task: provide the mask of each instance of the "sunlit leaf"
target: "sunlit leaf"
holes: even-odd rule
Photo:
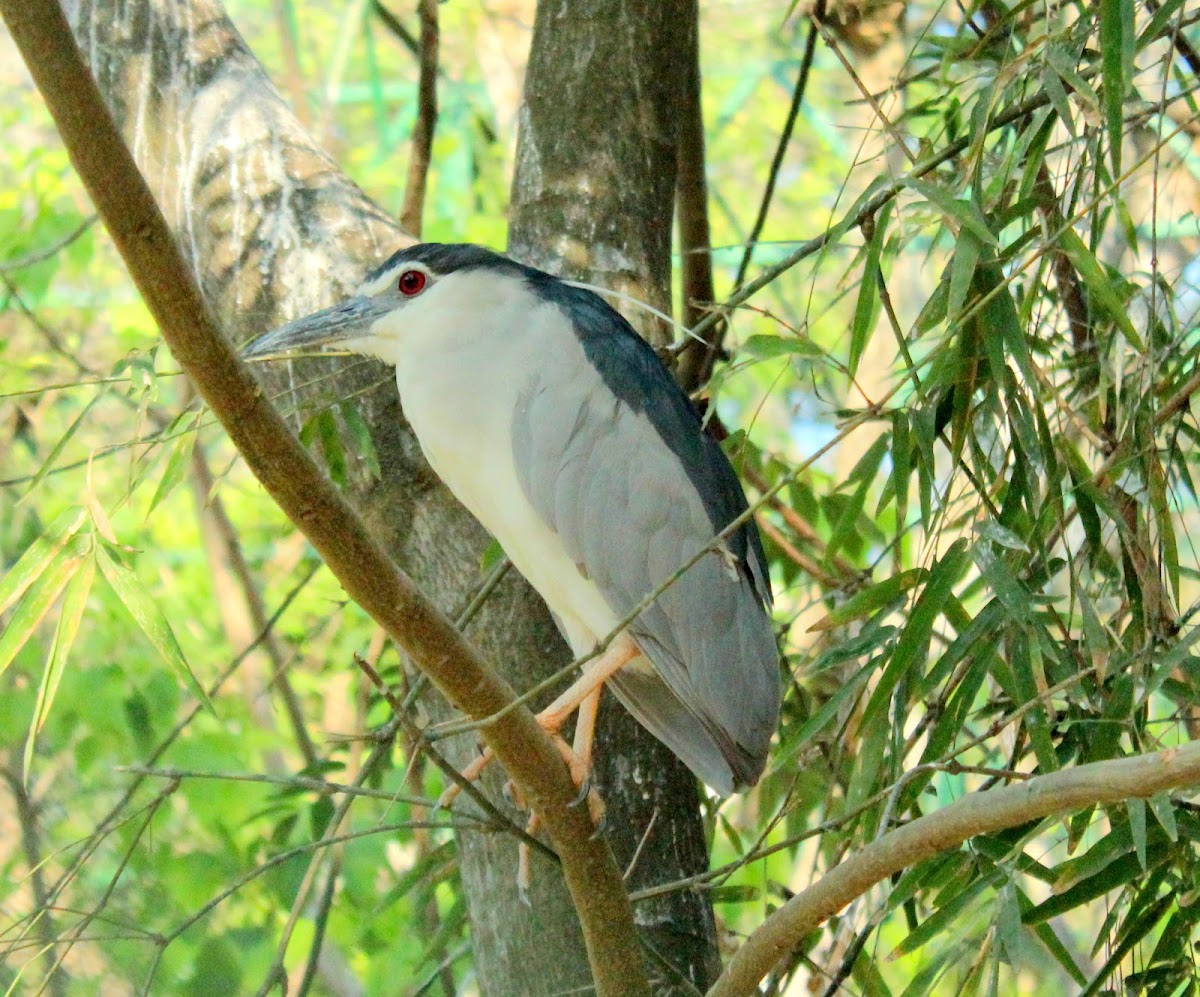
[[[0,613],[7,611],[26,590],[54,560],[86,521],[86,510],[75,508],[63,512],[49,528],[29,546],[15,564],[0,577]]]
[[[36,738],[42,729],[54,702],[68,655],[77,635],[95,574],[95,559],[90,556],[84,556],[67,584],[54,637],[39,685],[35,707],[24,749],[22,771],[28,781]]]
[[[96,547],[96,557],[103,575],[139,627],[165,661],[169,664],[186,687],[205,707],[214,712],[210,700],[189,666],[178,643],[173,630],[161,609],[133,572],[109,554],[102,544]]]
[[[68,548],[59,551],[26,591],[23,598],[10,617],[0,637],[0,675],[4,672],[21,649],[28,641],[72,576],[79,568],[82,562],[81,554]]]

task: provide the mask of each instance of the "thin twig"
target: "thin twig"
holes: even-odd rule
[[[733,291],[740,290],[743,285],[754,254],[757,242],[763,231],[780,172],[804,98],[813,61],[820,22],[824,20],[826,13],[826,0],[818,0],[809,19],[809,30],[789,110],[774,153],[757,215],[746,241],[746,246],[735,277]]]
[[[47,979],[50,992],[54,997],[65,997],[67,991],[68,975],[61,967],[55,944],[57,933],[42,865],[41,842],[37,805],[27,791],[24,778],[16,770],[5,767],[0,772],[8,784],[15,803],[14,812],[20,828],[21,841],[36,913],[38,942],[41,955],[47,965]]]
[[[340,857],[335,853],[325,872],[325,883],[313,918],[314,930],[303,975],[297,989],[297,997],[307,997],[317,976],[326,930],[338,879],[341,869]]]
[[[95,223],[98,219],[98,215],[93,214],[84,220],[74,229],[56,241],[41,249],[37,250],[17,259],[0,262],[0,273],[9,273],[32,266],[51,258],[56,255],[87,232]]]
[[[559,860],[557,854],[523,828],[514,823],[489,800],[471,780],[465,778],[453,764],[424,739],[424,733],[412,720],[403,702],[397,698],[372,665],[361,656],[356,654],[353,659],[393,710],[393,721],[407,733],[414,743],[418,743],[444,774],[483,809],[495,823],[555,863]]]

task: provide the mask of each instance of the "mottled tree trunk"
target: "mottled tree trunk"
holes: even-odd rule
[[[337,299],[370,267],[405,241],[401,231],[317,147],[279,97],[220,8],[213,0],[82,0],[70,9],[76,35],[117,120],[193,266],[210,308],[235,341]],[[669,12],[649,3],[620,11],[622,46],[610,31],[604,45],[595,45],[572,94],[605,80],[623,81],[605,100],[611,114],[560,134],[559,144],[540,148],[543,181],[569,174],[608,187],[592,198],[564,187],[538,207],[523,195],[515,232],[524,258],[548,260],[565,248],[539,233],[565,233],[581,247],[568,253],[579,267],[660,306],[667,305],[674,147],[669,121],[675,31]],[[377,481],[364,464],[350,467],[350,496],[403,567],[446,612],[457,611],[477,583],[486,534],[429,471],[399,409],[394,383],[382,366],[317,359],[278,365],[270,376],[285,408],[302,414],[328,398],[353,396],[370,427],[383,475]],[[496,995],[586,992],[591,978],[574,911],[557,869],[536,860],[530,906],[520,902],[515,887],[516,847],[505,835],[462,835],[460,850],[481,991]],[[605,737],[602,780],[617,854],[628,859],[655,809],[659,814],[634,878],[637,883],[675,878],[701,869],[706,859],[693,780],[619,709],[609,709]],[[567,652],[540,599],[512,572],[473,622],[469,636],[491,663],[521,688],[566,663]],[[711,911],[694,895],[642,907],[649,940],[701,986],[710,978],[715,961]],[[525,133],[537,136],[547,106],[536,89],[558,61],[571,73],[581,66],[547,33],[540,17]],[[474,739],[462,738],[449,752],[461,764],[474,752]],[[520,190],[536,194],[527,159],[523,159]],[[568,22],[591,26],[599,12],[572,12]],[[495,796],[503,778],[497,771],[486,782]],[[584,139],[601,157],[587,161]]]
[[[688,0],[590,0],[570,5],[570,16],[562,16],[560,4],[541,2],[538,7],[521,115],[510,219],[509,254],[547,270],[619,291],[671,313],[671,241],[676,175],[677,125],[689,59],[695,59],[696,4]],[[624,868],[642,846],[629,882],[631,890],[704,871],[708,858],[695,779],[677,759],[606,694],[598,732],[597,782],[608,805],[610,845]],[[648,943],[699,989],[705,989],[719,970],[713,915],[707,892],[680,892],[637,905],[636,919]],[[670,340],[670,329],[646,313],[613,301],[651,342]]]

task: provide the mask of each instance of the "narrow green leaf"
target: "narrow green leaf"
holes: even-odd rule
[[[1146,872],[1147,864],[1146,823],[1146,807],[1145,800],[1135,797],[1127,800],[1126,805],[1135,852],[1142,870]]]
[[[170,453],[164,470],[153,495],[147,511],[147,517],[151,514],[160,502],[170,495],[183,479],[197,439],[193,431],[187,431],[178,436],[172,443]],[[199,412],[194,417],[192,430],[199,422]]]
[[[1126,67],[1125,51],[1127,37],[1131,50],[1134,32],[1131,3],[1129,7],[1129,22],[1125,23],[1126,5],[1125,0],[1100,0],[1100,32],[1103,82],[1103,100],[1109,140],[1110,155],[1114,177],[1120,177],[1123,122],[1123,102],[1129,83]]]
[[[1080,997],[1092,997],[1099,992],[1105,983],[1111,982],[1111,975],[1134,947],[1152,931],[1162,917],[1176,901],[1173,891],[1169,891],[1144,911],[1131,923],[1127,921],[1124,927],[1124,935],[1120,943],[1113,947],[1112,953],[1087,987],[1081,992]]]
[[[1085,986],[1087,981],[1085,976],[1066,947],[1059,939],[1052,927],[1043,920],[1030,925],[1027,916],[1033,909],[1033,904],[1026,894],[1017,890],[1021,923],[1029,927],[1032,933],[1063,969],[1079,986]],[[1021,872],[1027,871],[1024,863],[1020,863]],[[1034,863],[1037,869],[1045,871],[1039,864]],[[1023,857],[1018,854],[1018,861]],[[1044,878],[1036,872],[1039,878]]]
[[[892,952],[893,957],[913,952],[930,941],[944,931],[952,930],[959,924],[959,920],[969,906],[984,890],[1000,881],[1003,875],[997,867],[993,867],[989,872],[979,875],[943,903],[939,896],[939,909],[901,941]]]
[[[96,557],[103,575],[135,621],[157,651],[172,668],[188,690],[211,712],[215,713],[211,702],[187,662],[170,625],[162,611],[133,572],[108,553],[102,544],[96,547]]]
[[[983,244],[967,229],[960,233],[949,269],[950,277],[947,304],[947,313],[953,320],[959,316],[973,281],[975,269],[979,261]]]
[[[782,761],[791,757],[804,746],[832,720],[836,717],[846,701],[857,695],[869,676],[874,673],[876,662],[872,660],[865,665],[851,678],[841,684],[837,691],[824,702],[819,710],[810,717],[799,730],[785,738],[775,756],[776,761]]]
[[[79,530],[86,518],[86,509],[76,508],[63,512],[40,537],[33,541],[18,560],[0,579],[0,613],[7,611],[36,580]]]
[[[865,503],[866,496],[870,486],[877,474],[887,450],[889,439],[885,436],[880,436],[858,462],[848,477],[848,482],[857,482],[858,486],[855,491],[844,503],[839,514],[833,524],[833,528],[824,557],[825,563],[832,563],[834,557],[847,543],[854,534]]]
[[[1015,889],[1011,884],[1001,891],[998,901],[995,921],[998,939],[1014,972],[1019,972],[1023,945],[1021,913]]]
[[[1052,896],[1032,909],[1025,918],[1027,924],[1051,919],[1083,905],[1109,892],[1129,884],[1142,874],[1142,867],[1136,855],[1132,853],[1132,846],[1127,842],[1123,845],[1126,853],[1104,866],[1100,871],[1077,882],[1069,888]],[[1167,859],[1168,854],[1166,846],[1147,845],[1147,868],[1153,868]]]
[[[1101,305],[1121,330],[1128,342],[1140,353],[1146,352],[1143,343],[1134,327],[1124,304],[1113,288],[1111,279],[1096,258],[1073,230],[1063,229],[1058,238],[1059,245],[1066,254],[1084,282],[1093,301]]]
[[[943,212],[955,219],[978,238],[983,243],[990,246],[998,246],[998,240],[989,227],[984,217],[974,204],[956,198],[943,188],[934,182],[910,176],[905,182]]]
[[[1092,110],[1099,114],[1101,106],[1100,99],[1089,81],[1079,73],[1076,67],[1079,61],[1078,54],[1058,45],[1051,45],[1046,54],[1047,60],[1062,79],[1074,92],[1077,99],[1086,104]]]
[[[896,530],[898,539],[906,534],[910,475],[912,470],[909,419],[906,412],[898,411],[892,417],[892,440],[891,453],[893,489],[896,508]]]
[[[4,672],[20,650],[29,639],[80,564],[80,557],[69,548],[59,551],[48,567],[29,588],[0,635],[0,675]]]
[[[1170,799],[1169,795],[1165,790],[1150,797],[1148,801],[1152,811],[1170,840],[1174,842],[1178,840],[1179,832],[1175,817],[1175,811]]]
[[[1058,117],[1073,137],[1077,134],[1074,119],[1070,102],[1060,76],[1055,71],[1047,70],[1042,75],[1043,87]],[[1036,178],[1037,171],[1036,166],[1028,172],[1031,185]]]
[[[1156,9],[1143,30],[1137,39],[1136,48],[1138,52],[1156,41],[1168,31],[1168,26],[1186,0],[1165,0]]]
[[[984,301],[977,318],[986,344],[996,345],[996,341],[1002,342],[1028,384],[1032,385],[1037,383],[1028,344],[1024,330],[1020,324],[1011,291],[999,264],[992,262],[977,267],[975,271],[975,291]],[[1004,365],[999,361],[992,359],[997,368],[993,373],[993,377],[998,379],[1002,377]]]
[[[799,355],[803,356],[822,357],[826,355],[817,345],[802,337],[793,336],[757,334],[749,337],[740,345],[739,352],[756,359],[768,360]]]
[[[53,704],[68,655],[79,629],[95,573],[95,561],[93,557],[84,557],[78,569],[70,578],[65,591],[54,638],[38,690],[36,702],[24,750],[22,772],[28,782],[36,736],[41,730]]]
[[[1021,705],[1035,701],[1038,694],[1038,685],[1034,671],[1040,672],[1040,652],[1037,642],[1029,640],[1025,631],[1014,630],[1010,644],[1010,664],[1021,698]],[[1026,716],[1025,723],[1041,772],[1050,772],[1059,769],[1058,759],[1050,736],[1045,707],[1038,705],[1031,709]]]
[[[808,628],[808,632],[825,631],[864,617],[894,602],[900,595],[918,585],[926,576],[925,569],[915,568],[906,570],[871,585],[836,607],[822,619]]]
[[[373,479],[377,480],[382,477],[381,467],[370,429],[363,417],[358,405],[350,401],[344,401],[339,407],[347,427],[354,442],[357,454],[367,465]]]
[[[506,555],[504,549],[497,540],[492,539],[481,556],[480,565],[480,572],[481,576],[487,575]]]
[[[321,442],[322,450],[330,477],[340,488],[345,488],[348,483],[347,463],[341,437],[332,410],[323,410],[317,421],[317,429]]]
[[[882,218],[877,218],[871,237],[865,248],[863,271],[851,327],[848,367],[852,377],[856,373],[860,359],[876,323],[881,306],[879,287],[879,267],[886,224]]]
[[[865,726],[877,723],[898,683],[920,656],[925,655],[934,623],[943,611],[944,604],[966,567],[968,559],[968,545],[966,539],[962,538],[955,541],[929,573],[929,579],[916,604],[872,695],[866,711]]]

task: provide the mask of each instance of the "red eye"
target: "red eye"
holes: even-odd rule
[[[427,282],[427,274],[421,270],[411,269],[403,272],[399,277],[397,286],[401,294],[411,297],[420,293],[425,289]]]

